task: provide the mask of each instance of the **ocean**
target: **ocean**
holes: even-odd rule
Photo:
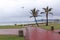
[[[0,22],[0,25],[9,25],[20,24],[28,24],[35,23],[35,21],[16,21],[12,22]],[[49,22],[56,22],[60,23],[60,20],[53,19],[49,19],[48,23]],[[46,22],[46,19],[42,19],[44,20],[37,20],[38,23],[42,23]]]

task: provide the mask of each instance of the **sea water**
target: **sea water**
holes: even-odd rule
[[[20,21],[17,21],[13,22],[0,22],[1,27],[3,25],[10,25],[21,24],[28,24],[37,23],[34,21],[22,21],[18,22]],[[43,23],[47,21],[45,20],[39,20],[36,22],[41,23]],[[60,21],[49,20],[48,22],[56,22],[60,23]]]

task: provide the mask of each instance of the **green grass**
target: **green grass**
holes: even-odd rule
[[[48,30],[51,30],[51,26],[53,25],[55,30],[60,30],[60,24],[58,23],[53,23],[49,22],[48,24],[50,25],[46,26],[46,23],[40,23],[38,24],[40,28]],[[34,27],[38,27],[36,25],[32,25]]]
[[[15,36],[9,35],[0,35],[0,40],[24,40],[24,38],[22,37]]]
[[[9,29],[18,28],[23,28],[23,26],[16,26],[12,25],[8,25],[6,26],[0,26],[0,29],[8,29],[11,28]]]
[[[49,30],[51,29],[51,25],[53,25],[55,29],[60,29],[60,24],[56,23],[49,23],[49,25],[47,26],[45,26],[45,23],[41,23],[39,24],[40,28],[41,28]],[[7,25],[5,26],[0,26],[0,29],[8,29],[19,28],[24,28],[24,26],[22,25],[15,25],[17,26],[13,25]],[[30,24],[31,25],[35,26],[36,25]],[[25,26],[28,25],[27,23]]]
[[[60,28],[60,24],[56,23],[49,23],[48,27],[47,25],[46,27],[45,24],[40,24],[40,28],[41,28],[45,29],[50,30],[52,25],[53,25],[55,30],[59,30]]]

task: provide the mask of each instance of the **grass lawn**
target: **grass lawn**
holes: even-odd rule
[[[50,25],[46,26],[46,23],[39,23],[39,27],[45,29],[50,30],[52,25],[53,25],[55,30],[60,30],[60,24],[58,23],[49,23],[51,22],[47,23]],[[36,25],[32,25],[34,27],[38,27]]]
[[[49,25],[48,26],[45,26],[45,23],[41,23],[39,24],[40,28],[47,29],[47,30],[50,30],[51,29],[51,25],[53,25],[55,29],[60,29],[60,24],[57,23],[49,23]],[[13,28],[23,28],[24,26],[23,25],[17,25],[15,26],[15,25],[0,26],[0,29],[13,29]],[[33,24],[29,24],[29,25],[32,25],[34,27],[34,26],[37,26],[35,24],[34,25]],[[28,25],[28,24],[27,24]]]
[[[47,25],[46,27],[45,24],[38,24],[41,26],[39,27],[45,29],[50,30],[52,25],[54,26],[54,29],[59,30],[60,28],[60,24],[58,23],[49,23],[48,27]]]
[[[0,26],[0,29],[9,29],[18,28],[22,28],[24,27],[20,25],[20,26],[8,25],[6,26]]]
[[[0,40],[24,40],[24,38],[22,37],[15,36],[9,35],[0,35]]]

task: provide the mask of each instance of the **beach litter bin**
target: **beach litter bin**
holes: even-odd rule
[[[60,32],[57,33],[60,34]]]
[[[18,32],[18,36],[21,37],[23,37],[23,30],[19,30]]]
[[[51,31],[55,30],[54,29],[54,26],[51,26]]]

